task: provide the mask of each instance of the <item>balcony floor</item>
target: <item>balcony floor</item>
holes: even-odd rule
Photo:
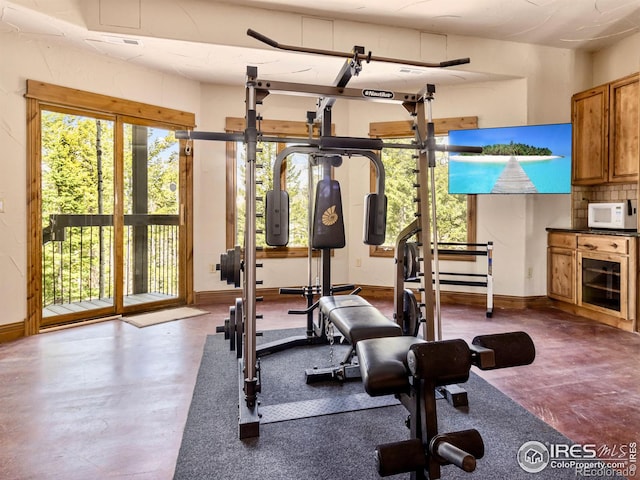
[[[54,316],[88,311],[103,308],[107,308],[113,306],[113,298],[103,298],[85,301],[50,305],[43,309],[43,318],[53,317]],[[149,303],[174,298],[177,296],[174,296],[162,293],[153,292],[149,293],[126,295],[124,298],[124,307],[145,303]]]

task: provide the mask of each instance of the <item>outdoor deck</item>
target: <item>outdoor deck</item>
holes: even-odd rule
[[[113,306],[113,298],[104,298],[61,304],[55,304],[43,308],[43,318],[53,317],[54,316],[88,311]],[[124,307],[128,306],[176,298],[175,296],[162,293],[146,293],[142,294],[134,294],[124,296]]]

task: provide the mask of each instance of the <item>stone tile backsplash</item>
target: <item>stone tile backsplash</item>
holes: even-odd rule
[[[624,201],[628,199],[638,200],[638,186],[636,182],[632,184],[619,184],[607,185],[585,186],[572,185],[572,191],[571,195],[572,201],[572,228],[577,229],[587,228],[587,205],[590,203],[603,202],[613,202]]]

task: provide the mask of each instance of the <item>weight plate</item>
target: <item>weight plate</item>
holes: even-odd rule
[[[236,246],[233,251],[232,260],[232,266],[231,264],[232,272],[230,278],[234,279],[232,283],[233,283],[236,288],[240,287],[241,262],[241,250],[239,246]]]
[[[417,244],[413,242],[409,242],[405,244],[404,253],[404,280],[414,279],[418,276],[419,268],[418,260],[419,250]]]
[[[224,336],[225,340],[228,340],[229,338],[229,318],[226,318],[224,321]]]
[[[219,262],[220,268],[220,280],[224,282],[227,278],[227,255],[226,253],[222,253],[221,255],[220,253],[220,264]]]
[[[411,290],[405,289],[403,292],[403,334],[409,336],[416,336],[418,333],[421,317],[421,312],[414,294]]]
[[[237,358],[242,358],[243,354],[243,344],[244,324],[243,301],[241,298],[237,298],[235,306],[235,314],[236,318],[235,322],[236,326],[236,352]]]
[[[231,351],[235,350],[235,346],[236,336],[235,332],[236,330],[236,315],[235,306],[231,306],[229,310],[229,331],[230,349]]]

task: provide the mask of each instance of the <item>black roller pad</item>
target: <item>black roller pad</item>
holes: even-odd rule
[[[441,386],[459,383],[465,383],[468,379],[471,366],[471,352],[466,342],[459,339],[428,342],[413,345],[407,355],[407,362],[412,374],[417,378],[428,380],[436,386]]]
[[[485,348],[493,350],[495,359],[495,365],[491,367],[479,367],[483,370],[488,370],[502,368],[506,368],[531,364],[535,358],[535,346],[530,336],[524,332],[519,331],[504,333],[478,336],[473,339],[472,344]]]

